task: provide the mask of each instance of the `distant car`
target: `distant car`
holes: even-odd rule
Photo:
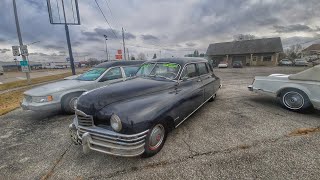
[[[286,108],[290,110],[297,111],[303,111],[313,107],[320,110],[320,65],[316,66],[296,74],[289,75],[279,74],[273,74],[269,76],[256,76],[252,84],[248,86],[249,90],[251,91],[264,93],[278,98],[281,104]]]
[[[281,59],[283,60],[279,61],[279,66],[292,66],[293,64],[293,62],[291,60],[287,59]]]
[[[113,155],[129,157],[142,155],[146,157],[152,156],[159,152],[164,145],[168,132],[176,128],[186,120],[208,101],[213,101],[217,92],[221,86],[219,77],[215,76],[212,68],[208,61],[202,58],[165,58],[148,61],[142,65],[137,73],[137,77],[131,80],[96,89],[80,96],[76,106],[76,115],[73,122],[69,127],[71,139],[77,144],[82,144],[82,148],[85,153],[91,150]]]
[[[308,62],[306,60],[302,59],[295,59],[294,61],[294,65],[297,66],[308,66]]]
[[[243,66],[242,61],[233,61],[232,66],[234,68],[242,68]]]
[[[224,62],[220,62],[218,65],[218,68],[227,68],[228,67],[228,63]]]
[[[74,104],[78,97],[83,93],[90,90],[104,86],[119,82],[124,81],[132,76],[134,76],[140,66],[144,61],[115,61],[111,62],[102,63],[98,65],[84,73],[78,76],[72,76],[64,80],[57,82],[51,83],[31,89],[25,92],[23,101],[21,105],[24,110],[43,111],[49,110],[52,111],[57,111],[62,110],[68,114],[74,113]]]

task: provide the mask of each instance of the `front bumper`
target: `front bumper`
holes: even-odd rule
[[[41,111],[57,111],[61,110],[61,106],[60,102],[54,102],[38,103],[28,102],[24,99],[21,104],[20,104],[23,110]]]
[[[127,135],[118,133],[102,128],[94,126],[88,127],[78,126],[77,128],[74,124],[70,124],[69,128],[72,141],[76,144],[81,144],[83,148],[84,153],[88,153],[91,149],[92,150],[104,153],[111,155],[127,157],[131,157],[138,156],[144,153],[145,140],[149,130],[136,134],[131,135]]]
[[[60,102],[56,102],[40,103],[34,103],[26,102],[24,99],[21,104],[20,104],[23,110],[41,111],[59,111],[61,109],[61,105]]]

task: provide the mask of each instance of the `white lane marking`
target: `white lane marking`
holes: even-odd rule
[[[27,79],[24,77],[15,77],[18,79],[23,80]]]

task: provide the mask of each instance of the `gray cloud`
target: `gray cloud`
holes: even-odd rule
[[[99,28],[96,28],[92,31],[82,31],[81,34],[85,37],[84,40],[91,41],[104,41],[104,35],[107,35],[108,39],[113,39],[122,38],[122,34],[121,31],[109,29],[105,29],[101,28],[97,27]],[[130,40],[130,39],[134,39],[137,37],[133,34],[128,32],[125,32],[125,39]]]
[[[300,32],[306,32],[317,31],[317,29],[313,29],[310,27],[306,25],[299,24],[295,24],[293,25],[283,26],[279,25],[275,25],[273,26],[276,32],[281,33]]]
[[[6,49],[0,49],[0,53],[5,53],[12,50],[8,49],[4,48]]]
[[[49,45],[44,45],[44,47],[48,49],[59,50],[66,49],[62,46],[51,44],[47,44]]]
[[[197,44],[192,42],[188,42],[187,44],[186,42],[186,46],[191,47],[193,47],[197,45]]]
[[[141,35],[141,38],[145,41],[150,41],[148,40],[155,41],[159,41],[159,38],[153,35],[147,34],[145,35]]]

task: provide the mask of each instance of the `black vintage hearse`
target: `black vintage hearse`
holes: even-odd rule
[[[69,126],[72,140],[77,144],[82,144],[84,152],[92,150],[118,156],[136,156],[141,155],[146,157],[151,156],[160,151],[163,146],[169,131],[177,127],[183,122],[207,101],[213,101],[220,86],[220,79],[214,75],[213,70],[206,59],[199,58],[165,58],[146,62],[138,70],[136,78],[120,83],[114,84],[90,91],[80,96],[76,106],[76,116],[73,123]]]

